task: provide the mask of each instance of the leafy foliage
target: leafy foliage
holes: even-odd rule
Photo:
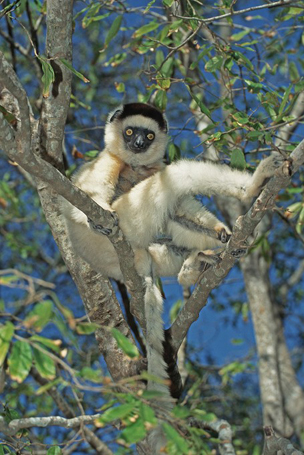
[[[303,93],[303,9],[294,7],[274,8],[237,15],[242,2],[226,1],[220,6],[211,2],[185,2],[184,10],[178,11],[173,0],[153,1],[143,6],[131,2],[91,1],[75,4],[74,59],[72,65],[63,59],[59,60],[74,74],[73,91],[66,133],[67,158],[73,169],[76,163],[92,158],[102,149],[104,120],[108,111],[125,99],[152,102],[167,113],[172,126],[168,154],[169,162],[184,156],[196,157],[204,150],[217,152],[239,170],[256,164],[262,154],[275,149],[280,128],[287,125],[291,132],[282,147],[286,155],[303,136],[303,112],[296,114],[294,108]],[[0,363],[5,379],[5,394],[1,397],[2,413],[7,422],[23,417],[55,415],[66,412],[68,416],[100,412],[101,416],[94,423],[94,433],[118,454],[133,453],[134,444],[143,439],[163,414],[156,405],[157,394],[142,391],[145,374],[114,389],[92,333],[101,328],[85,318],[82,304],[62,262],[40,208],[33,182],[11,163],[1,158],[0,203],[1,269],[0,281],[1,287]],[[257,396],[256,360],[253,345],[234,341],[247,336],[249,324],[248,306],[239,274],[235,271],[233,293],[225,285],[212,296],[212,327],[206,336],[196,328],[190,335],[185,370],[188,378],[182,406],[177,405],[169,419],[162,424],[168,441],[167,454],[211,453],[217,441],[206,431],[189,427],[187,418],[192,417],[209,422],[222,415],[241,430],[234,442],[240,454],[259,454],[260,407]],[[42,97],[49,97],[55,75],[52,63],[44,54],[46,2],[24,0],[3,3],[0,15],[1,39],[0,48],[13,64],[29,96],[35,115],[39,113]],[[288,289],[288,300],[283,297],[284,285],[303,260],[303,175],[279,199],[281,219],[277,218],[275,234],[260,234],[251,251],[259,251],[270,265],[271,278],[286,325],[297,318],[301,322],[303,307],[303,278],[299,279],[298,286]],[[70,438],[70,429],[49,427],[33,433],[37,445],[46,444],[48,455],[60,454]],[[294,324],[287,330],[290,345],[295,348],[295,363],[298,371],[303,372],[303,324]],[[15,453],[21,447],[30,452],[34,446],[27,432],[22,430],[0,446],[0,454]],[[140,355],[138,348],[116,329],[110,329],[117,344],[124,354],[136,361]],[[181,306],[180,290],[166,292],[174,295],[170,304],[172,318]],[[95,453],[82,438],[75,443],[75,453]],[[228,342],[212,341],[228,327],[231,331],[227,336],[234,344],[227,353]],[[15,127],[17,118],[14,114],[1,107],[7,121]],[[55,389],[65,404],[55,401]],[[211,19],[227,13],[225,18]],[[229,15],[232,7],[236,13]]]

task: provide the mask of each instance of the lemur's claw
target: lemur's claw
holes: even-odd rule
[[[230,252],[231,255],[236,258],[240,258],[246,254],[247,253],[247,249],[241,248],[234,250]]]
[[[227,243],[229,240],[231,236],[224,228],[219,232],[218,236],[219,240],[223,243]]]
[[[114,226],[117,227],[119,223],[118,222],[118,217],[115,211],[111,211],[110,213],[113,220]]]
[[[108,236],[112,233],[112,229],[108,228],[105,228],[101,225],[96,225],[88,216],[87,220],[91,229],[95,232],[99,234],[105,235]]]

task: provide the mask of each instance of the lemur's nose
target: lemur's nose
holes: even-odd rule
[[[144,148],[145,144],[144,137],[142,135],[138,135],[134,142],[135,147],[140,148]]]

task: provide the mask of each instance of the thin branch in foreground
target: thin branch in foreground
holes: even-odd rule
[[[284,1],[279,1],[251,7],[236,11],[232,11],[228,13],[216,16],[210,17],[212,18],[203,19],[196,17],[191,17],[174,14],[171,15],[175,17],[186,20],[195,20],[202,23],[208,23],[216,21],[225,18],[242,14],[263,9],[267,8],[268,9],[276,7],[285,6],[296,6],[300,8],[304,7],[294,0],[282,0]]]
[[[173,352],[177,352],[191,325],[198,317],[201,310],[206,304],[211,291],[220,284],[233,266],[236,260],[231,254],[232,251],[242,247],[247,238],[251,235],[253,231],[268,210],[272,210],[275,205],[275,198],[279,191],[287,186],[290,181],[290,162],[288,159],[277,172],[275,176],[269,181],[260,195],[256,200],[250,210],[236,221],[231,238],[223,255],[221,263],[217,266],[208,269],[202,276],[201,280],[195,289],[192,295],[181,310],[176,319],[169,330],[171,336]],[[292,161],[292,169],[293,173],[297,172],[299,168],[304,162],[304,140],[295,148],[290,157]]]
[[[275,432],[271,426],[265,426],[264,429],[265,440],[262,455],[277,455],[278,451],[284,455],[304,455],[302,451],[297,450],[288,439],[281,437],[276,436]]]
[[[101,417],[101,414],[97,414],[93,415],[87,415],[76,417],[69,419],[62,417],[58,416],[40,417],[33,417],[17,419],[13,419],[7,424],[4,417],[0,416],[0,431],[7,435],[14,435],[22,429],[34,427],[38,427],[59,426],[66,428],[73,428],[78,427],[82,424],[86,424],[93,423],[97,419]]]
[[[219,451],[221,455],[235,455],[235,451],[232,442],[232,436],[233,436],[230,424],[225,420],[217,420],[210,422],[199,421],[195,419],[189,419],[189,425],[193,427],[200,428],[207,430],[211,430],[216,432],[220,441],[219,447]]]

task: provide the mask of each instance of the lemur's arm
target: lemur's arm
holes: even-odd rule
[[[114,195],[119,176],[125,164],[117,157],[106,151],[104,151],[97,159],[83,166],[74,176],[73,183],[84,191],[102,207],[108,210],[112,210],[110,206],[111,201]]]
[[[168,225],[178,209],[180,202],[188,194],[222,195],[235,197],[241,200],[249,200],[254,196],[258,195],[265,181],[274,175],[275,170],[284,162],[279,154],[273,154],[261,162],[253,174],[210,162],[200,162],[181,160],[166,167],[163,171],[159,172],[138,184],[127,193],[121,196],[112,206],[116,210],[120,221],[120,225],[127,238],[132,242],[134,246],[146,247],[153,241],[154,237]],[[217,225],[217,219],[206,211],[204,217],[203,210],[200,222],[208,228],[213,225],[214,230]],[[180,245],[188,246],[183,228],[175,236],[174,241],[178,241]],[[218,232],[220,241],[222,227],[226,230],[224,225],[220,224]],[[196,201],[192,200],[194,204],[189,210],[195,212],[196,208]],[[229,236],[230,232],[227,228],[225,235]],[[213,246],[205,246],[209,249]]]

